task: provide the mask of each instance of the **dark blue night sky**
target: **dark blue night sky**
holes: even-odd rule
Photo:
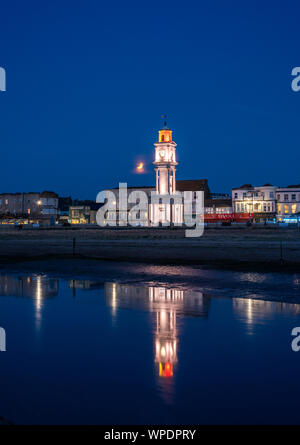
[[[246,183],[261,185],[267,182],[282,186],[300,182],[299,163],[300,94],[291,90],[291,71],[294,66],[300,66],[299,5],[296,1],[179,1],[110,1],[9,1],[0,3],[0,65],[7,70],[7,93],[0,92],[1,192],[54,190],[60,194],[83,198],[95,198],[98,191],[125,181],[132,185],[154,185],[154,174],[152,166],[153,146],[163,113],[168,114],[168,126],[174,130],[174,139],[178,145],[178,179],[208,178],[211,189],[216,192],[229,192],[231,188]],[[135,163],[140,160],[146,160],[148,173],[140,176],[133,173]]]

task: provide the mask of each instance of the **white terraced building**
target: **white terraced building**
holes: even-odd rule
[[[246,184],[240,187],[232,189],[232,205],[234,213],[246,213],[253,214],[254,220],[257,222],[263,222],[267,220],[274,220],[276,216],[276,187],[270,184],[265,184],[264,186],[254,187],[250,184]]]
[[[285,222],[292,222],[292,220],[297,220],[300,213],[300,184],[298,185],[291,185],[284,188],[277,188],[276,192],[277,206],[277,219],[280,223],[282,221]]]

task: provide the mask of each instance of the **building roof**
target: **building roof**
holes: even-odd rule
[[[176,180],[176,190],[181,191],[200,191],[205,189],[203,188],[208,188],[208,183],[207,179],[201,179],[197,180]]]
[[[4,193],[0,193],[0,196],[9,195],[13,196],[26,195],[38,195],[42,197],[51,197],[58,198],[58,196],[55,192],[49,191],[43,191],[42,193],[38,192],[18,192],[12,193],[8,192]]]
[[[214,192],[210,193],[210,198],[213,199],[231,199],[231,196],[227,193],[223,193]]]
[[[293,189],[300,189],[300,184],[296,185],[291,185],[284,187],[279,187],[278,186],[277,191],[291,191]]]
[[[220,199],[205,199],[204,206],[207,207],[214,207],[218,208],[225,207],[232,207],[232,200],[231,198],[227,199],[222,198]]]
[[[250,184],[245,184],[239,187],[232,188],[232,190],[247,189],[253,189],[253,186]]]
[[[50,191],[44,191],[39,195],[42,197],[49,197],[58,198],[58,194],[54,193],[56,192]]]
[[[207,179],[199,179],[197,180],[176,180],[176,190],[179,192],[189,191],[193,192],[198,191],[203,191],[204,193],[204,199],[209,198],[210,194],[210,190],[209,188]]]

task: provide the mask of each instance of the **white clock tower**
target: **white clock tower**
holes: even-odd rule
[[[154,144],[155,148],[155,161],[154,161],[156,176],[156,192],[161,195],[168,194],[174,195],[176,191],[176,178],[175,178],[177,162],[176,161],[176,148],[177,144],[172,140],[172,131],[168,129],[165,122],[164,126],[159,132],[159,140]]]
[[[172,140],[172,131],[167,126],[165,121],[164,126],[159,132],[158,142],[154,143],[155,149],[155,159],[153,163],[155,167],[156,179],[156,194],[162,198],[166,195],[176,195],[176,167],[178,164],[176,160],[176,148],[177,144]],[[178,203],[162,203],[160,204],[154,204],[150,212],[151,216],[151,220],[155,223],[183,223],[183,205]]]

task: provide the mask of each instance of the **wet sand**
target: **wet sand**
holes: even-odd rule
[[[76,229],[29,230],[5,229],[0,229],[0,263],[5,264],[12,262],[44,259],[51,258],[86,258],[104,260],[143,262],[165,264],[202,264],[231,267],[252,267],[260,269],[285,269],[298,270],[300,263],[300,230],[296,228],[284,229],[274,227],[253,227],[247,228],[227,227],[206,229],[203,236],[199,238],[185,238],[182,229]]]

